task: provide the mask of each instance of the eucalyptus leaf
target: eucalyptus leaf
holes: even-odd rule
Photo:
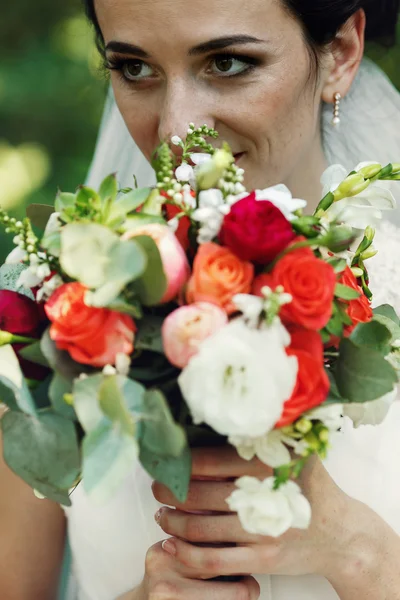
[[[130,215],[126,218],[123,224],[123,230],[126,232],[133,231],[145,225],[152,224],[159,224],[166,225],[165,219],[160,216],[152,215],[147,213],[141,212]]]
[[[170,489],[180,503],[186,502],[191,476],[191,471],[192,465],[190,448],[187,445],[181,455],[177,457],[163,457],[158,455],[150,450],[145,446],[141,446],[140,451],[140,461],[142,465],[152,478],[163,484]]]
[[[330,369],[324,369],[327,375],[330,383],[330,388],[329,393],[324,403],[325,404],[344,404],[348,403],[348,400],[342,397],[339,391],[334,374],[334,372]]]
[[[132,283],[132,288],[144,306],[154,306],[160,303],[167,289],[167,281],[162,262],[161,256],[156,243],[150,236],[142,235],[135,237],[135,240],[142,248],[147,257],[147,265],[143,274]]]
[[[378,399],[392,391],[397,382],[397,375],[395,370],[383,356],[380,352],[364,346],[359,346],[349,339],[343,339],[340,345],[340,354],[335,366],[335,377],[340,395],[348,400],[349,403],[356,402],[364,402]]]
[[[99,402],[100,408],[103,413],[112,423],[117,424],[121,432],[134,438],[135,434],[135,422],[128,408],[122,388],[122,384],[123,377],[118,375],[104,377],[99,389]]]
[[[49,389],[49,395],[54,411],[65,418],[74,421],[76,420],[76,414],[74,408],[65,402],[64,397],[67,394],[71,394],[73,387],[73,381],[64,377],[60,373],[55,373],[52,379]]]
[[[143,432],[141,445],[161,457],[168,456],[179,457],[187,444],[187,440],[186,435],[182,427],[175,422],[172,415],[165,396],[158,390],[153,389],[146,392],[145,397],[145,416],[143,424]]]
[[[16,264],[5,264],[1,265],[0,270],[0,290],[6,290],[16,292],[27,297],[32,300],[35,300],[34,296],[31,290],[20,285],[18,285],[18,280],[22,272],[27,269],[27,265],[20,263]]]
[[[50,329],[48,328],[44,333],[40,341],[40,349],[42,353],[52,370],[57,372],[67,379],[73,379],[83,373],[92,372],[91,368],[76,362],[72,359],[68,352],[58,349],[54,341],[50,337]]]
[[[138,444],[135,438],[122,432],[111,424],[103,424],[91,432],[83,439],[83,483],[85,490],[96,503],[103,503],[110,499],[114,493],[122,483],[137,462],[138,450]]]
[[[334,293],[337,298],[348,301],[356,299],[360,297],[360,293],[352,288],[348,286],[338,283],[337,283],[335,287],[335,289]]]
[[[42,204],[31,204],[27,206],[26,213],[27,217],[31,220],[32,225],[43,231],[45,230],[47,224],[50,217],[55,211],[54,207],[50,205]]]
[[[145,315],[138,324],[138,329],[135,341],[135,348],[138,350],[147,350],[161,354],[164,354],[163,344],[161,330],[164,319],[161,317],[153,315]]]
[[[123,296],[118,296],[117,298],[107,305],[107,308],[122,313],[127,314],[131,316],[136,319],[140,319],[143,317],[143,313],[141,305],[139,300],[135,299],[125,300]]]
[[[383,356],[387,356],[390,352],[391,348],[391,332],[386,326],[374,319],[373,321],[358,324],[351,334],[350,339],[357,345],[371,348],[380,352]]]
[[[394,322],[394,323],[400,327],[400,319],[393,307],[389,305],[385,304],[375,308],[374,309],[373,311],[375,316],[377,315],[386,317],[387,318]]]
[[[391,344],[395,344],[393,343],[400,339],[400,326],[394,321],[387,317],[382,314],[375,314],[373,321],[380,323],[387,328],[390,332],[391,336],[391,341],[390,339]]]
[[[37,414],[36,406],[33,398],[27,386],[21,370],[19,364],[17,357],[11,345],[0,346],[0,379],[2,392],[0,391],[4,398],[3,402],[7,404],[11,409],[18,407],[18,409],[28,414],[33,416]],[[11,391],[7,393],[4,389],[6,386]]]
[[[49,234],[48,234],[42,238],[41,243],[42,247],[50,254],[58,258],[61,252],[61,231],[55,231]]]
[[[327,261],[333,268],[336,274],[342,273],[345,269],[347,265],[347,263],[345,259],[337,258],[338,257],[333,257]]]
[[[106,377],[101,373],[87,377],[75,379],[73,383],[73,401],[75,412],[82,427],[87,433],[95,430],[105,422],[105,418],[99,404],[99,393],[100,387]]]
[[[14,472],[33,488],[49,498],[59,501],[66,496],[67,492],[75,484],[80,472],[80,453],[75,428],[72,422],[50,413],[43,413],[38,419],[22,413],[8,411],[1,420],[1,426],[3,434],[3,452],[5,461]]]
[[[42,351],[41,347],[41,343],[42,342],[38,341],[31,344],[25,346],[19,351],[19,355],[23,358],[33,363],[38,364],[45,367],[49,367],[49,363],[45,357]]]

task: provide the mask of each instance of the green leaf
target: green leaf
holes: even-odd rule
[[[0,422],[3,433],[3,451],[5,461],[14,472],[32,487],[47,497],[54,500],[69,503],[67,499],[68,490],[75,484],[80,472],[80,455],[75,428],[72,422],[50,413],[44,413],[38,419],[22,413],[9,411],[5,414]]]
[[[332,335],[337,337],[341,337],[343,334],[343,321],[339,312],[336,312],[331,318],[326,327],[326,330]]]
[[[54,411],[65,418],[74,421],[76,420],[76,415],[73,407],[67,404],[64,399],[65,394],[71,394],[73,387],[73,381],[64,377],[60,373],[55,373],[52,379],[49,389],[49,395]]]
[[[59,191],[57,194],[55,202],[55,211],[61,213],[67,208],[70,208],[74,206],[76,201],[76,194],[72,193],[67,193]]]
[[[180,456],[187,444],[187,440],[186,435],[182,427],[175,422],[172,415],[165,396],[158,390],[148,390],[145,395],[145,415],[143,423],[143,433],[141,441],[141,445],[161,457],[168,456],[176,457]]]
[[[330,382],[330,388],[328,396],[323,404],[344,404],[348,403],[348,400],[343,398],[340,394],[338,388],[334,374],[331,369],[324,369],[327,375]]]
[[[123,229],[125,232],[132,231],[141,227],[145,225],[152,224],[156,223],[166,225],[166,221],[161,216],[157,216],[142,212],[140,213],[136,213],[127,217],[123,225]]]
[[[48,251],[49,254],[58,258],[61,252],[61,231],[55,231],[43,237],[41,241],[41,246]]]
[[[73,403],[76,414],[81,425],[87,433],[95,430],[106,421],[106,419],[99,405],[99,393],[100,387],[106,377],[101,373],[87,377],[75,379],[73,383]]]
[[[118,191],[117,179],[115,174],[111,174],[104,179],[100,186],[99,195],[104,206],[109,200],[115,201]]]
[[[127,302],[122,295],[117,298],[107,305],[107,308],[122,313],[127,314],[131,316],[136,319],[140,319],[143,317],[143,313],[141,305],[139,301],[135,299],[131,299]]]
[[[386,318],[391,320],[392,321],[397,325],[400,327],[400,319],[397,314],[395,310],[392,306],[386,304],[375,308],[374,309],[373,311],[375,316],[377,315],[386,317]]]
[[[165,198],[159,194],[159,189],[155,188],[148,197],[143,207],[143,213],[156,216],[161,217],[162,213],[162,207],[165,202]]]
[[[349,287],[339,283],[337,283],[335,287],[335,291],[334,293],[336,297],[345,300],[351,300],[356,299],[360,297],[360,293],[352,288]]]
[[[81,209],[88,210],[94,207],[100,209],[101,205],[100,195],[93,189],[87,186],[81,185],[77,190],[75,203],[76,207]]]
[[[191,476],[191,452],[187,445],[179,457],[163,457],[152,452],[144,446],[141,446],[140,453],[140,462],[152,478],[167,486],[175,496],[180,503],[186,502]]]
[[[161,329],[164,319],[161,317],[151,315],[147,315],[143,317],[138,324],[138,329],[135,341],[135,348],[138,350],[147,350],[161,354],[164,354],[163,344],[161,332]]]
[[[101,503],[109,500],[133,468],[137,461],[138,451],[138,444],[136,439],[109,424],[104,423],[87,435],[83,441],[83,484],[86,491],[94,501]]]
[[[119,197],[113,205],[111,209],[109,220],[113,221],[117,219],[124,218],[130,213],[142,206],[145,201],[148,197],[150,193],[150,188],[140,188],[132,191]]]
[[[145,390],[141,385],[126,378],[120,375],[114,375],[105,377],[99,389],[99,402],[100,408],[105,416],[125,434],[135,437],[136,431],[136,423],[134,418],[129,409],[127,400],[130,391],[132,394],[131,402],[137,407],[137,413],[143,413],[143,401]]]
[[[380,323],[387,328],[390,332],[391,336],[391,341],[390,339],[391,344],[400,339],[400,326],[398,325],[392,320],[388,318],[381,314],[375,314],[373,320],[376,322]]]
[[[342,397],[347,398],[349,402],[363,402],[375,400],[392,391],[397,381],[397,375],[394,369],[379,352],[368,347],[358,346],[350,339],[343,339],[340,345],[340,353],[335,368],[335,376],[339,392]]]
[[[161,256],[156,243],[151,237],[144,235],[135,237],[135,241],[140,245],[147,257],[147,265],[145,271],[139,278],[135,280],[131,286],[137,296],[144,306],[155,306],[160,302],[164,295],[167,288],[167,281],[162,262]]]
[[[390,352],[391,348],[391,334],[388,328],[384,325],[374,320],[370,321],[370,322],[358,324],[351,334],[350,338],[356,345],[370,348],[380,352],[383,356],[387,356]]]
[[[19,351],[19,355],[23,358],[33,363],[38,364],[45,367],[49,367],[49,364],[42,351],[41,346],[41,342],[37,340],[37,342],[27,345]]]
[[[46,226],[51,215],[55,212],[54,207],[50,205],[40,204],[29,204],[26,210],[26,216],[31,220],[32,225],[43,231],[45,230]]]
[[[4,290],[13,291],[25,296],[32,300],[35,299],[33,294],[31,290],[26,288],[22,286],[17,285],[18,280],[22,272],[27,269],[27,265],[19,263],[17,264],[3,264],[0,268],[0,290]]]
[[[338,257],[333,257],[327,261],[333,268],[336,274],[342,273],[345,269],[347,265],[347,263],[345,259],[337,258]]]

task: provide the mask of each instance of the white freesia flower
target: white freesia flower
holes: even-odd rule
[[[391,191],[391,183],[384,181],[376,181],[368,186],[366,189],[355,196],[343,199],[334,203],[326,212],[326,217],[331,221],[338,220],[348,224],[357,229],[364,229],[369,225],[376,225],[382,218],[382,210],[390,210],[396,208],[396,201]],[[343,166],[337,164],[330,167],[324,172],[321,179],[321,183],[323,187],[323,197],[329,192],[334,192],[338,187],[347,177],[348,173]],[[377,163],[369,162],[365,162],[359,164],[354,171],[358,171],[363,167]]]
[[[376,400],[364,403],[355,403],[343,405],[344,415],[348,416],[353,422],[355,427],[357,428],[363,425],[380,425],[385,419],[391,407],[397,396],[397,387],[396,389],[385,395],[381,398]]]
[[[182,163],[176,170],[175,173],[175,177],[179,182],[183,182],[185,183],[187,182],[191,184],[195,181],[194,171],[193,167],[186,163]]]
[[[48,300],[57,288],[58,289],[64,283],[61,277],[57,274],[48,280],[44,282],[42,286],[38,291],[36,299],[37,299],[37,302],[40,302]]]
[[[262,462],[270,467],[275,468],[290,463],[291,459],[290,453],[283,440],[284,437],[280,429],[272,431],[265,435],[256,438],[233,436],[229,437],[229,443],[235,447],[240,457],[248,461],[252,460],[255,456]]]
[[[6,264],[16,264],[20,263],[26,259],[27,257],[27,252],[18,246],[17,246],[9,253],[5,261]]]
[[[217,189],[209,189],[200,192],[198,200],[199,202],[199,207],[193,212],[192,217],[195,221],[199,222],[201,225],[198,235],[198,241],[200,244],[212,241],[218,234],[221,228],[224,216],[229,212],[230,208],[225,202],[221,191]]]
[[[274,491],[274,477],[261,481],[253,477],[243,477],[235,482],[239,489],[234,491],[227,500],[230,509],[237,513],[244,530],[252,534],[275,537],[279,537],[291,528],[308,529],[311,519],[311,507],[309,502],[303,495],[299,486],[294,481],[289,481]]]
[[[304,418],[310,420],[318,420],[322,422],[329,430],[334,431],[338,431],[342,427],[343,423],[343,404],[326,404],[318,407],[304,414]]]
[[[23,271],[20,275],[16,283],[17,287],[23,287],[27,289],[31,289],[38,286],[43,280],[45,278],[38,276],[36,268],[29,267]]]
[[[299,210],[304,208],[308,205],[305,200],[293,198],[289,189],[284,184],[280,184],[275,186],[267,188],[263,190],[256,190],[256,200],[268,200],[278,208],[289,221],[293,221],[295,217],[294,213]]]
[[[286,355],[285,348],[290,342],[290,336],[279,321],[270,326],[259,329],[252,329],[247,326],[244,319],[238,317],[201,344],[197,355],[193,357],[178,379],[182,393],[191,411],[195,423],[206,423],[220,434],[230,436],[259,437],[270,431],[281,416],[284,403],[291,395],[296,382],[298,369],[297,358]]]

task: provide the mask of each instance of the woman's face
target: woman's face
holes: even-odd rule
[[[190,122],[212,126],[220,133],[220,140],[229,142],[239,165],[246,170],[246,186],[259,189],[282,181],[295,187],[296,173],[300,174],[315,152],[316,144],[320,150],[319,111],[323,80],[316,86],[309,53],[300,24],[275,0],[96,0],[96,11],[107,49],[106,55],[112,69],[112,82],[117,103],[132,136],[146,157],[150,158],[160,141],[175,135],[184,136]]]

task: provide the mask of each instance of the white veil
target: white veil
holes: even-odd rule
[[[391,161],[400,162],[400,94],[381,70],[368,59],[363,59],[358,74],[350,92],[341,102],[341,125],[339,129],[333,128],[331,124],[332,116],[332,105],[325,105],[322,114],[322,128],[324,148],[329,164],[341,163],[349,170],[362,161],[371,160],[386,164]],[[151,185],[155,181],[152,169],[132,139],[126,127],[110,90],[103,117],[94,157],[88,179],[88,185],[97,186],[106,175],[116,171],[121,187],[132,186],[134,173],[140,186]],[[396,211],[391,211],[390,220],[400,225],[400,208]]]

